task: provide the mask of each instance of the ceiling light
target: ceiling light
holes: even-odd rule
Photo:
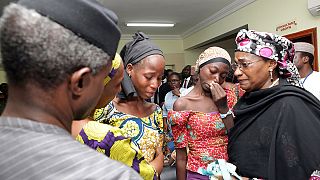
[[[127,23],[126,26],[137,27],[173,27],[174,25],[174,23]]]

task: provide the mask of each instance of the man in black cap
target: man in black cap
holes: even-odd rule
[[[0,20],[0,36],[2,59],[9,86],[9,95],[7,104],[0,121],[0,179],[140,179],[139,175],[130,168],[105,156],[74,140],[70,135],[72,120],[86,118],[97,103],[104,88],[103,79],[110,73],[112,61],[120,38],[120,32],[117,26],[117,16],[111,11],[92,0],[22,0],[15,4],[11,4],[5,8],[3,15]]]

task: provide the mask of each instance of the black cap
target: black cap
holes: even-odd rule
[[[80,37],[99,48],[106,52],[109,56],[114,57],[116,52],[121,35],[120,31],[117,25],[118,18],[114,12],[105,8],[101,4],[94,0],[21,0],[17,3],[29,9],[33,9],[43,16],[45,16],[73,32]]]

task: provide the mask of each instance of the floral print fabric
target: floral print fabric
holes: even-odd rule
[[[228,160],[227,149],[228,138],[227,135],[227,131],[223,122],[220,116],[219,112],[206,113],[202,112],[194,111],[169,111],[168,117],[172,123],[172,128],[175,145],[175,148],[184,148],[188,147],[189,151],[188,155],[187,170],[195,172],[200,168],[206,168],[208,164],[215,161],[217,159],[223,159]],[[237,100],[236,94],[230,90],[226,90],[227,94],[229,108],[232,108],[235,104]]]
[[[164,139],[163,130],[162,109],[158,106],[152,114],[146,117],[141,118],[128,114],[123,113],[118,111],[114,105],[111,101],[106,107],[98,110],[95,114],[94,119],[99,122],[110,125],[115,127],[119,127],[124,132],[126,137],[130,137],[133,143],[140,148],[146,160],[150,162],[154,159],[156,152],[157,147],[163,147],[163,137]]]
[[[123,137],[124,132],[119,128],[93,121],[89,121],[83,128],[79,134],[76,139],[80,142],[87,145],[92,148],[99,152],[104,154],[112,159],[119,161],[134,169],[135,171],[139,173],[142,178],[147,180],[156,179],[156,173],[154,169],[144,158],[141,152],[138,147],[133,144],[130,138]]]

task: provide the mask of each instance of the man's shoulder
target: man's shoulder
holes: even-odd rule
[[[72,138],[68,132],[58,127],[49,124],[41,123],[19,118],[0,117],[0,122],[0,150],[0,167],[4,167],[8,170],[0,171],[0,177],[10,178],[15,179],[50,179],[51,176],[54,179],[64,179],[69,176],[75,179],[131,179],[140,178],[135,171],[121,163],[111,159],[105,155],[97,152],[87,146],[80,143]]]
[[[313,71],[312,76],[319,78],[320,78],[320,72],[316,71]]]
[[[140,177],[133,169],[128,167],[121,163],[111,159],[105,155],[97,152],[89,147],[78,142],[69,136],[56,134],[49,134],[41,132],[32,131],[29,133],[15,128],[5,129],[10,137],[5,139],[6,141],[0,145],[1,154],[0,155],[0,167],[6,167],[7,171],[0,172],[0,177],[11,178],[12,175],[16,177],[12,179],[41,179],[46,178],[61,179],[65,179],[65,177],[71,177],[75,179],[139,179]],[[4,139],[4,130],[3,126],[0,130],[0,138],[2,143]],[[20,166],[23,166],[24,171],[20,171]]]
[[[314,71],[309,77],[305,78],[304,82],[305,81],[306,82],[302,85],[309,87],[309,86],[311,87],[315,87],[320,88],[320,86],[318,86],[318,82],[320,81],[320,72]]]

